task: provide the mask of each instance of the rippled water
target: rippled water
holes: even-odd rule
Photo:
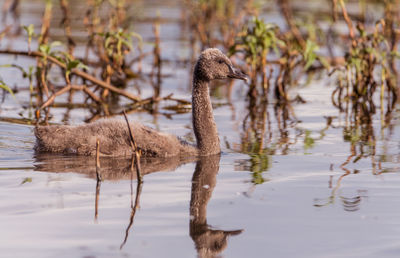
[[[224,154],[176,166],[173,161],[153,162],[147,167],[158,165],[156,171],[145,175],[143,184],[138,186],[134,176],[129,173],[129,161],[103,161],[104,182],[97,184],[93,159],[64,156],[36,156],[32,149],[34,144],[33,127],[0,121],[0,257],[211,257],[220,255],[228,257],[398,257],[400,238],[400,148],[399,109],[394,109],[390,125],[382,127],[379,111],[373,121],[373,133],[375,140],[375,153],[371,153],[369,144],[356,138],[356,144],[347,138],[348,119],[330,104],[332,88],[327,77],[296,90],[308,103],[293,105],[296,119],[287,120],[287,127],[283,130],[271,103],[268,107],[269,124],[264,144],[267,155],[244,154],[240,149],[244,132],[242,125],[247,113],[246,85],[236,82],[230,106],[222,88],[214,94],[215,114]],[[156,117],[143,113],[129,115],[129,118],[161,130],[192,139],[190,113]],[[172,92],[183,98],[190,99],[188,67],[166,67],[165,72],[174,75],[163,82],[163,95]],[[29,111],[22,107],[8,94],[0,107],[0,118],[28,117]],[[90,114],[81,108],[70,112],[67,123],[80,124]],[[166,23],[164,46],[186,44],[172,40],[171,32],[176,23]],[[52,111],[56,124],[61,122],[67,109],[59,108]],[[184,49],[179,53],[165,52],[170,59],[189,53]],[[16,95],[18,102],[24,104],[27,100],[25,91]],[[357,155],[352,156],[352,145]],[[175,16],[179,16],[179,11],[174,9]],[[98,204],[96,217],[96,199]]]

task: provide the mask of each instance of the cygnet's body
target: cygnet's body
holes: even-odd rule
[[[192,105],[193,125],[197,146],[193,146],[181,140],[173,135],[159,132],[138,123],[131,122],[130,124],[134,133],[135,140],[143,156],[152,157],[195,156],[202,156],[220,153],[220,146],[217,129],[214,119],[209,93],[208,85],[211,80],[218,79],[232,78],[246,80],[245,75],[233,67],[231,62],[220,50],[211,48],[202,52],[195,66],[193,77]],[[39,126],[35,128],[35,134],[37,138],[35,149],[38,152],[45,152],[75,154],[80,155],[96,155],[96,144],[97,138],[100,142],[100,151],[101,155],[112,156],[127,156],[132,154],[128,129],[125,121],[114,119],[104,119],[96,122],[78,126],[57,125],[55,126]]]
[[[56,125],[54,126],[42,126],[35,128],[35,133],[37,140],[35,150],[41,152],[46,152],[61,153],[83,155],[96,155],[96,142],[99,138],[100,146],[100,154],[108,156],[127,156],[132,154],[129,135],[126,122],[120,119],[103,119],[96,122],[77,126]],[[159,132],[138,123],[131,122],[130,125],[135,135],[135,140],[139,149],[142,151],[142,156],[153,157],[168,157],[180,155],[180,153],[186,153],[192,157],[198,154],[197,148],[179,139],[173,135]]]

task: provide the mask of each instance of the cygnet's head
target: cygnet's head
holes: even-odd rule
[[[222,53],[219,49],[214,48],[210,48],[203,51],[200,55],[194,69],[194,74],[195,78],[206,81],[209,81],[217,79],[222,79],[231,78],[236,79],[247,80],[247,76],[239,70],[233,67],[232,63],[228,57]]]

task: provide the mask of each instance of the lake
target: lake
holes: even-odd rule
[[[294,103],[289,107],[280,107],[272,100],[263,108],[260,103],[254,109],[250,108],[246,82],[234,81],[231,97],[224,80],[211,90],[215,116],[223,154],[188,161],[182,164],[173,160],[149,161],[142,168],[148,172],[140,185],[130,170],[130,160],[101,160],[103,181],[96,181],[95,158],[60,155],[40,155],[33,151],[35,140],[32,126],[23,122],[33,117],[33,111],[29,107],[28,82],[13,69],[1,68],[0,75],[14,87],[22,88],[14,97],[4,91],[0,108],[0,243],[1,257],[311,257],[398,257],[400,250],[400,109],[396,104],[387,123],[378,109],[370,125],[356,124],[350,115],[341,112],[332,104],[331,95],[335,88],[334,79],[323,73],[309,81],[301,78],[298,86],[290,91],[291,96],[300,95],[307,103]],[[154,17],[156,9],[165,20],[160,26],[162,57],[170,61],[163,63],[162,97],[172,93],[177,97],[187,100],[191,98],[191,64],[183,61],[190,56],[190,41],[180,25],[181,6],[173,1],[138,1],[143,18],[135,27],[135,31],[143,35],[145,42],[152,39],[151,24],[145,17]],[[162,102],[154,114],[139,111],[128,113],[129,121],[137,121],[153,128],[193,141],[191,112],[176,112],[168,108],[171,102]],[[86,107],[71,108],[60,106],[51,109],[51,123],[81,124],[94,114]],[[21,2],[21,24],[35,24],[39,29],[44,3],[40,1]],[[27,49],[26,37],[20,36],[14,39],[2,39],[0,48]],[[1,55],[0,64],[21,63],[27,66],[36,64],[34,59]],[[138,81],[142,96],[151,96],[153,90],[147,81]],[[143,60],[143,69],[150,72],[152,59],[148,57]],[[271,21],[282,23],[277,14],[271,13]],[[144,45],[144,51],[152,51],[151,43]],[[136,92],[135,85],[128,85],[127,91]],[[75,97],[78,102],[84,98],[78,92]],[[55,37],[63,34],[54,27]],[[251,151],[259,145],[263,146],[260,151]],[[68,96],[60,96],[60,102],[66,101]],[[130,101],[121,98],[120,106]],[[257,110],[253,119],[249,110]]]

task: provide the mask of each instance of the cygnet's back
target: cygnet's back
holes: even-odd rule
[[[39,126],[35,128],[35,134],[37,138],[35,150],[39,152],[47,152],[71,154],[84,155],[95,155],[96,151],[96,144],[97,138],[100,142],[100,154],[108,156],[127,156],[132,154],[128,129],[125,121],[114,119],[105,119],[93,123],[77,126],[68,126],[64,125],[56,126]],[[141,151],[143,156],[150,157],[167,157],[183,155],[197,155],[197,149],[179,139],[174,135],[158,132],[150,128],[137,123],[129,123],[134,133],[138,147]]]

